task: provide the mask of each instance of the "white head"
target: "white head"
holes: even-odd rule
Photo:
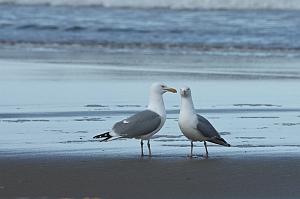
[[[191,97],[191,89],[189,87],[185,86],[180,89],[180,93],[181,97],[186,98]]]
[[[160,83],[153,83],[150,88],[150,93],[160,94],[161,95],[167,92],[177,93],[177,90],[174,88],[169,87],[164,84]]]
[[[172,88],[169,87],[164,84],[160,83],[153,83],[150,88],[150,92],[148,108],[149,109],[157,113],[164,118],[166,117],[165,109],[162,95],[167,92],[177,93],[176,89]]]

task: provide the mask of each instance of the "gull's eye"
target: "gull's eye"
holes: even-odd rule
[[[161,85],[161,88],[165,88],[166,86],[165,85]]]

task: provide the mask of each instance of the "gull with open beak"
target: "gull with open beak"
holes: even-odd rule
[[[133,115],[114,124],[112,128],[109,132],[103,133],[93,137],[96,138],[105,138],[100,141],[106,141],[113,137],[122,138],[135,138],[141,140],[141,156],[144,156],[143,145],[143,141],[147,139],[147,144],[149,152],[149,156],[153,155],[151,152],[150,141],[151,137],[159,131],[163,126],[166,120],[166,113],[163,98],[164,93],[168,92],[177,93],[176,89],[167,86],[161,83],[153,83],[150,88],[149,103],[147,109],[143,111],[137,113]]]

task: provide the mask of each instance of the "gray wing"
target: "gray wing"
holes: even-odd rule
[[[218,132],[217,131],[207,119],[202,116],[197,114],[198,121],[197,125],[197,129],[203,134],[203,136],[210,138],[220,138],[220,136]]]
[[[144,110],[146,111],[139,112],[133,115],[132,116],[121,121],[116,123],[113,127],[113,131],[119,135],[123,137],[130,138],[139,138],[139,137],[150,133],[157,129],[160,126],[161,122],[161,118],[158,114],[154,112],[149,110]]]

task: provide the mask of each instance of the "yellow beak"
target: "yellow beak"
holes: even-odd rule
[[[177,93],[177,90],[174,88],[165,88],[167,89],[163,89],[165,90],[173,93]]]

